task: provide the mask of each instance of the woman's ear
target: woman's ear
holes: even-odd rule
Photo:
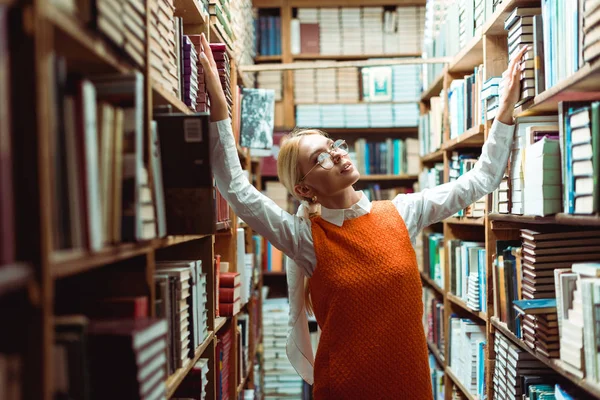
[[[297,196],[304,198],[311,198],[313,195],[313,190],[307,186],[302,184],[298,184],[294,186],[294,191]]]

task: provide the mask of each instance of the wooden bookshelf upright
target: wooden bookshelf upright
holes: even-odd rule
[[[443,300],[445,317],[444,326],[445,354],[441,354],[435,345],[429,342],[429,347],[444,374],[445,399],[451,399],[453,386],[467,399],[478,399],[475,395],[469,392],[459,380],[449,366],[449,315],[454,313],[461,317],[468,318],[486,327],[485,374],[486,395],[488,399],[495,399],[492,380],[496,356],[494,349],[495,333],[500,332],[516,345],[533,355],[553,370],[564,380],[580,388],[583,398],[600,399],[600,391],[597,384],[576,377],[564,368],[559,359],[549,359],[529,348],[523,340],[517,338],[494,314],[492,274],[496,242],[500,240],[519,239],[520,229],[541,227],[550,225],[559,226],[600,227],[600,217],[559,214],[549,217],[536,217],[491,213],[492,195],[486,198],[486,215],[482,218],[451,217],[436,226],[432,226],[427,230],[443,233],[445,243],[451,239],[474,240],[486,243],[487,313],[473,311],[462,300],[450,293],[449,253],[444,244],[445,287],[441,287],[425,273],[421,273],[423,286],[432,290],[437,298]],[[447,93],[453,80],[472,73],[476,66],[483,64],[485,69],[484,83],[489,77],[500,76],[508,64],[507,33],[504,29],[505,18],[517,7],[540,7],[540,1],[508,0],[502,3],[471,41],[464,47],[423,92],[421,98],[421,113],[429,112],[431,98],[440,94],[442,89]],[[515,116],[540,115],[557,112],[560,99],[591,100],[600,100],[600,81],[598,77],[600,63],[586,65],[570,77],[515,110]],[[429,167],[436,163],[444,163],[444,182],[448,182],[451,153],[460,149],[479,149],[489,134],[492,120],[470,129],[450,141],[448,113],[448,101],[445,101],[443,138],[441,148],[421,157],[422,167]]]
[[[195,259],[203,261],[203,272],[207,273],[208,311],[208,336],[196,349],[192,360],[169,376],[165,382],[167,397],[171,397],[199,358],[209,358],[207,398],[214,399],[217,391],[215,371],[220,361],[215,358],[218,332],[230,329],[232,336],[230,388],[226,388],[229,398],[238,398],[243,388],[254,388],[254,361],[259,344],[252,345],[247,376],[238,377],[237,316],[227,318],[215,316],[214,258],[216,253],[230,263],[230,271],[237,271],[245,266],[237,264],[237,217],[230,211],[230,228],[217,234],[206,234],[171,236],[134,243],[120,243],[104,247],[95,253],[85,250],[53,250],[52,239],[54,232],[52,213],[53,189],[51,136],[54,128],[48,123],[52,110],[50,67],[51,56],[55,54],[65,57],[69,71],[86,76],[102,73],[127,73],[136,70],[144,75],[144,95],[143,126],[145,148],[150,142],[150,124],[155,106],[168,105],[175,112],[192,114],[182,100],[153,80],[150,73],[149,40],[145,41],[144,68],[139,68],[129,57],[97,31],[85,26],[76,18],[50,0],[33,0],[20,2],[4,2],[0,5],[10,5],[10,61],[12,82],[22,82],[11,91],[13,158],[15,166],[16,240],[18,264],[0,267],[0,307],[11,329],[3,328],[0,337],[24,355],[22,374],[22,399],[54,399],[55,377],[53,351],[55,306],[66,299],[76,302],[89,290],[120,288],[123,295],[147,297],[151,316],[155,314],[154,274],[156,261],[167,259]],[[237,69],[231,39],[223,37],[221,27],[193,0],[175,0],[176,16],[182,17],[184,34],[206,34],[210,42],[230,42],[228,51],[231,61],[231,89],[249,82]],[[251,289],[259,295],[250,299],[260,307],[262,278]],[[150,3],[146,3],[146,40],[150,19]],[[253,320],[258,318],[249,306],[243,306]],[[250,343],[261,340],[250,335]]]

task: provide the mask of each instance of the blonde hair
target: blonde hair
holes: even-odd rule
[[[302,138],[309,135],[318,134],[328,138],[327,133],[317,129],[299,129],[297,128],[282,138],[279,153],[277,159],[277,171],[279,180],[293,196],[295,198],[300,201],[306,201],[310,203],[313,200],[297,195],[294,189],[296,185],[302,177],[302,173],[299,166],[299,143]],[[310,293],[309,278],[306,277],[304,281],[305,292],[305,305],[307,310],[310,315],[314,314]]]

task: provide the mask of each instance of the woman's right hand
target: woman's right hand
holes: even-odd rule
[[[203,32],[201,35],[202,50],[199,56],[204,72],[205,82],[210,99],[210,107],[211,121],[219,121],[228,118],[228,112],[227,101],[221,83],[216,63],[209,44]]]

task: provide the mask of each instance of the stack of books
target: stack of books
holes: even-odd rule
[[[282,71],[260,71],[257,75],[257,88],[272,89],[274,92],[274,99],[276,102],[282,100],[283,76]]]
[[[198,89],[196,93],[196,101],[194,110],[198,112],[210,112],[210,102],[204,79],[204,70],[198,58],[197,70],[198,78]],[[201,35],[188,35],[188,37],[194,46],[195,50],[198,55],[202,52],[201,43]]]
[[[179,87],[179,80],[178,57],[179,53],[177,44],[179,35],[177,33],[174,16],[174,4],[173,0],[162,1],[156,0],[149,0],[150,17],[149,40],[151,76],[154,81],[159,84],[165,89],[179,97],[180,92]]]
[[[589,104],[570,107],[563,114],[566,118],[565,130],[563,131],[564,145],[562,150],[565,155],[563,159],[564,189],[565,202],[564,207],[565,212],[572,214],[594,214],[600,211],[598,199],[598,178],[600,174],[600,168],[598,150],[600,115],[600,101]]]
[[[217,394],[216,398],[224,400],[229,399],[230,383],[230,376],[235,376],[234,366],[232,366],[230,362],[231,358],[231,352],[233,343],[232,330],[230,329],[222,329],[217,334],[216,359],[221,361],[217,363],[218,367],[216,374],[216,388]]]
[[[122,2],[114,0],[100,0],[96,2],[97,11],[97,16],[96,23],[99,31],[108,38],[115,44],[121,48],[124,44],[124,30],[125,30],[123,17],[124,13],[124,5]]]
[[[512,59],[520,50],[524,46],[533,46],[534,42],[534,17],[541,14],[541,9],[534,7],[516,7],[513,11],[505,20],[504,28],[508,31],[508,43],[509,59]],[[532,98],[536,95],[536,86],[535,71],[534,67],[535,63],[535,56],[533,51],[528,51],[521,66],[521,96],[520,100],[515,106],[519,106]],[[538,40],[542,41],[541,32]],[[543,56],[539,61],[543,60]]]
[[[296,123],[297,127],[310,128],[322,126],[322,122],[321,105],[315,105],[303,104],[296,106]]]
[[[594,2],[590,0],[586,0],[584,3],[583,26],[583,59],[586,63],[590,63],[596,59],[600,54],[600,46],[598,42],[598,36],[600,33],[600,27],[597,23],[600,11],[600,10]]]
[[[342,47],[341,38],[341,27],[339,14],[340,10],[337,8],[323,8],[319,10],[319,22],[320,48],[321,54],[331,54],[335,55],[340,54],[340,48]]]
[[[394,122],[393,109],[391,103],[374,103],[368,105],[369,119],[369,123],[371,127],[388,127],[393,126]]]
[[[532,116],[530,117],[520,117],[516,119],[516,127],[509,165],[510,189],[510,197],[511,213],[522,215],[524,212],[524,179],[525,173],[524,169],[526,152],[531,143],[527,133],[528,128],[536,126],[556,126],[558,120],[558,116]]]
[[[197,50],[188,36],[184,36],[182,45],[183,55],[182,53],[183,61],[183,100],[186,105],[195,111],[198,98],[199,85],[198,72],[199,56]]]
[[[389,38],[399,44],[387,50],[396,50],[395,53],[420,54],[422,50],[422,39],[424,35],[425,7],[415,6],[411,7],[399,6],[396,9],[396,16],[395,20],[397,25],[395,38]],[[384,45],[384,53],[388,54],[385,47]]]
[[[467,285],[468,283],[467,292],[467,307],[473,310],[478,311],[480,310],[480,301],[481,299],[479,287],[480,287],[479,280],[479,275],[478,271],[474,271],[469,274]]]
[[[304,70],[298,70],[294,71],[294,99],[296,104],[312,104],[317,102],[315,86],[316,82],[316,73],[314,69],[306,69]]]
[[[396,102],[403,101],[417,101],[420,97],[421,90],[420,77],[420,66],[414,65],[396,65],[391,67],[392,71],[392,100]]]
[[[482,109],[486,110],[485,111],[485,120],[490,120],[496,117],[499,106],[500,100],[499,95],[500,97],[499,86],[501,77],[492,77],[484,82],[481,92]],[[485,122],[482,117],[481,123]]]
[[[252,65],[256,56],[256,35],[254,21],[254,16],[252,0],[238,0],[229,2],[229,7],[232,18],[232,29],[235,39],[233,52],[237,65]],[[248,73],[243,76],[247,80],[250,87],[254,87],[255,75]]]
[[[521,300],[514,301],[514,307],[518,314],[522,319],[520,336],[531,349],[534,349],[546,357],[551,358],[558,358],[559,354],[559,337],[557,317],[556,302],[555,298],[547,299]]]
[[[132,399],[147,399],[164,398],[166,394],[166,372],[167,359],[165,355],[167,346],[166,337],[168,328],[166,320],[149,318],[141,319],[136,319],[118,318],[120,319],[92,320],[87,326],[87,339],[89,355],[89,374],[93,399],[123,398]],[[119,362],[115,363],[116,358]]]
[[[494,192],[493,197],[493,212],[504,214],[510,213],[510,200],[509,202],[510,190],[509,181],[510,179],[508,175],[504,174],[499,186]]]
[[[449,172],[449,181],[454,181],[474,168],[477,161],[476,155],[467,153],[468,154],[460,154],[456,151],[452,153]],[[485,212],[485,196],[466,208],[457,212],[456,217],[464,217],[479,218],[484,216]]]
[[[205,358],[200,358],[185,377],[182,383],[178,387],[173,396],[173,398],[187,398],[203,400],[208,400],[207,394],[207,390],[209,366],[209,359]]]
[[[264,389],[265,399],[273,399],[283,397],[301,396],[302,391],[302,380],[293,367],[287,357],[286,352],[286,344],[288,328],[288,322],[289,306],[287,298],[274,298],[263,300],[263,306],[262,311],[263,319],[264,377]]]
[[[474,28],[476,33],[479,33],[481,31],[482,27],[485,22],[485,11],[486,1],[482,0],[475,0],[474,3]]]
[[[228,107],[229,117],[232,118],[233,97],[230,86],[230,66],[229,57],[226,51],[226,45],[223,43],[211,43],[210,47],[212,51],[214,59],[216,63],[222,87],[226,97]]]
[[[529,215],[543,216],[555,214],[562,210],[562,190],[560,168],[560,152],[558,136],[558,131],[553,131],[552,139],[544,137],[528,147],[525,161],[524,194],[524,214]],[[536,127],[529,128],[530,135],[534,134]],[[550,127],[553,129],[559,127]],[[533,140],[533,136],[529,137]]]
[[[364,51],[370,54],[382,54],[384,49],[383,42],[383,7],[362,7],[363,16],[362,14],[363,40],[363,47]]]
[[[215,26],[215,27],[222,37],[229,49],[233,51],[233,47],[232,43],[235,38],[232,31],[232,26],[231,15],[229,11],[229,0],[210,0],[209,5],[210,23]]]
[[[475,25],[474,18],[474,14],[473,1],[459,0],[458,3],[459,25],[458,32],[459,30],[459,46],[462,50],[470,41],[473,38]]]
[[[493,377],[494,398],[503,400],[519,398],[527,393],[533,384],[548,383],[554,383],[553,371],[540,361],[530,354],[509,341],[505,336],[498,332],[495,335],[494,348],[496,355],[496,360]]]
[[[341,54],[359,54],[364,53],[362,35],[362,29],[357,29],[357,27],[361,27],[362,20],[361,19],[361,9],[357,7],[355,8],[349,8],[343,7],[340,12],[341,22],[341,35],[342,39],[341,48]]]
[[[220,316],[231,317],[239,313],[241,305],[241,283],[240,274],[236,272],[220,272],[219,301],[219,310]]]
[[[337,100],[337,94],[336,71],[335,69],[317,69],[316,72],[316,98],[318,103],[335,103]]]
[[[487,305],[485,304],[486,294],[486,281],[487,277],[485,273],[486,257],[485,244],[481,242],[465,241],[457,239],[447,240],[448,255],[449,259],[448,263],[450,283],[450,292],[460,298],[468,304],[470,299],[472,299],[469,308],[478,311],[487,311]]]
[[[134,60],[138,67],[144,67],[146,64],[145,56],[146,34],[146,11],[145,2],[140,0],[129,0],[123,4],[123,12],[122,16],[124,23],[124,45],[123,47],[126,53]]]
[[[358,68],[352,67],[354,68],[344,68],[336,69],[337,93],[337,101],[344,103],[355,103],[359,101],[360,92],[359,83],[359,73]]]

